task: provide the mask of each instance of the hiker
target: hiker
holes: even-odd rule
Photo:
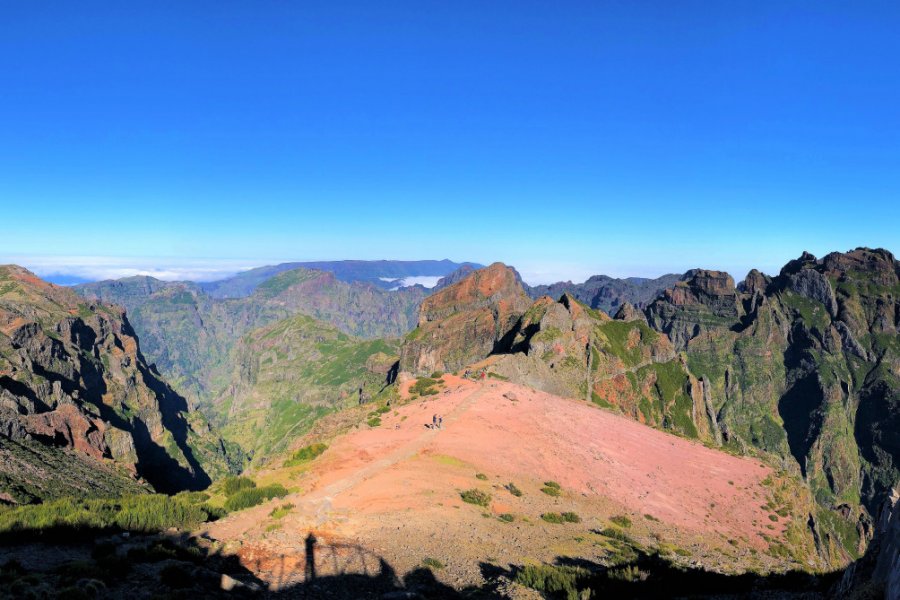
[[[437,427],[437,414],[433,415],[432,423],[432,427],[433,429]]]
[[[440,416],[438,418],[438,429],[442,429],[442,424],[443,418],[444,417]]]
[[[485,371],[483,370],[482,370],[480,375],[480,379],[483,380],[485,379],[486,375]]]
[[[471,378],[470,377],[470,371],[467,369],[464,374],[464,378],[467,379]]]

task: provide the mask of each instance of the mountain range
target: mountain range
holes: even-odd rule
[[[504,395],[491,401],[515,403],[522,390],[540,390],[542,410],[572,411],[562,399],[610,412],[715,451],[757,460],[772,476],[746,483],[753,496],[766,495],[773,533],[761,532],[772,561],[797,568],[835,569],[863,557],[868,548],[893,548],[881,516],[890,513],[900,467],[900,263],[887,250],[862,248],[817,258],[805,252],[772,277],[753,270],[738,285],[728,273],[699,269],[655,279],[594,277],[582,284],[526,285],[511,266],[433,261],[394,263],[357,261],[264,267],[216,283],[166,282],[143,276],[65,287],[47,284],[19,266],[0,267],[0,500],[15,505],[60,498],[198,490],[241,470],[273,478],[306,476],[291,468],[310,449],[360,428],[378,430],[383,418],[410,435],[415,430],[404,422],[415,402],[439,402],[478,380],[485,391],[503,383]],[[433,288],[401,284],[406,277],[435,277]],[[885,570],[871,555],[859,567]],[[376,457],[383,442],[371,446],[359,451]]]

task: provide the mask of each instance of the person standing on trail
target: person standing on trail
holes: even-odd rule
[[[483,381],[485,379],[486,375],[485,371],[483,369],[480,374],[480,379]]]
[[[438,429],[442,429],[442,424],[443,418],[442,416],[438,416]]]
[[[432,424],[432,428],[436,428],[437,426],[437,420],[438,418],[436,414],[433,415]]]

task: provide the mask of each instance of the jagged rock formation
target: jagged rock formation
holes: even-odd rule
[[[684,276],[675,274],[667,274],[654,279],[634,277],[619,279],[603,275],[593,276],[583,283],[561,282],[548,285],[526,286],[526,290],[533,299],[545,296],[556,298],[567,293],[590,308],[602,310],[608,314],[614,314],[622,304],[627,303],[641,307],[652,301],[667,289],[672,287]]]
[[[647,307],[648,320],[657,330],[667,332],[679,350],[684,350],[691,373],[703,380],[725,443],[744,451],[754,447],[781,457],[785,468],[794,469],[808,481],[822,510],[814,518],[828,523],[835,533],[822,541],[824,551],[855,557],[871,535],[870,514],[900,477],[900,337],[900,265],[888,251],[861,248],[850,252],[830,254],[820,261],[808,253],[791,262],[773,279],[752,271],[737,290],[730,289],[730,279],[700,271]]]
[[[407,336],[401,354],[401,370],[424,375],[433,371],[452,371],[483,358],[510,344],[509,334],[531,302],[522,287],[514,270],[500,263],[495,263],[488,267],[474,272],[457,283],[443,289],[423,301],[419,310],[418,327]]]
[[[834,595],[840,599],[873,598],[882,597],[886,600],[894,600],[900,597],[900,493],[896,490],[883,502],[880,514],[876,522],[873,540],[866,552],[865,556],[848,567]]]
[[[135,489],[126,473],[144,478],[160,491],[203,487],[211,481],[207,470],[227,471],[226,452],[199,417],[187,415],[188,405],[143,360],[136,337],[120,308],[86,301],[70,290],[45,283],[26,270],[15,266],[0,267],[0,451],[3,492],[16,501],[59,495],[36,479],[35,463],[58,464],[88,478],[64,487],[74,488],[92,487],[91,469],[80,466],[87,460],[97,465],[95,480],[98,490]],[[64,474],[50,473],[47,478],[64,479]],[[36,453],[46,456],[39,461],[33,459]]]
[[[643,318],[633,307],[622,305],[615,321],[564,293],[558,302],[548,297],[538,299],[505,334],[501,329],[482,339],[477,352],[469,354],[459,351],[470,344],[475,314],[441,301],[452,309],[423,315],[421,328],[405,342],[403,367],[421,373],[441,365],[456,369],[492,354],[488,364],[493,374],[548,391],[611,406],[643,422],[747,453],[766,453],[784,469],[805,480],[816,500],[809,510],[808,530],[814,533],[820,555],[835,565],[859,556],[871,537],[873,511],[900,478],[900,264],[888,251],[863,249],[831,254],[820,260],[806,253],[772,278],[753,270],[738,287],[727,273],[694,269],[645,308]]]

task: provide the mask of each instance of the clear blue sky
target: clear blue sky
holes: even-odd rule
[[[532,281],[585,277],[590,273],[652,275],[699,266],[728,269],[739,278],[753,265],[771,272],[806,248],[817,254],[864,245],[900,250],[900,5],[896,2],[467,2],[256,2],[5,2],[0,5],[0,259],[39,265],[85,262],[169,266],[250,265],[290,259],[439,258],[513,263]]]

